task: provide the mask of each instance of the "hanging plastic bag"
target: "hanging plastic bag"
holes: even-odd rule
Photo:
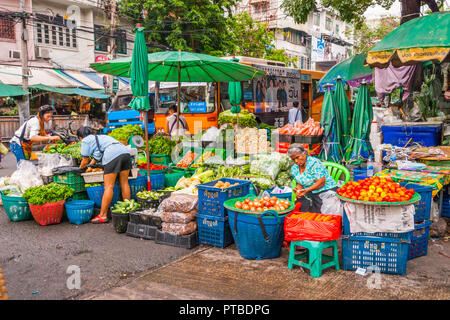
[[[1,154],[6,155],[9,151],[6,146],[2,143],[0,143],[0,153],[3,153]]]
[[[318,195],[322,199],[321,213],[325,214],[338,215],[342,217],[343,215],[343,204],[341,200],[336,196],[336,192],[334,191],[328,190],[330,191],[323,192]]]

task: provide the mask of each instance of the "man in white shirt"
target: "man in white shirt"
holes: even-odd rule
[[[296,121],[300,121],[300,123],[304,123],[302,121],[302,115],[301,106],[300,106],[298,101],[294,101],[293,104],[293,109],[292,107],[289,111],[288,118],[289,124],[291,124],[293,125]]]

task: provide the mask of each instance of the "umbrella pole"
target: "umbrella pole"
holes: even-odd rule
[[[146,146],[147,164],[147,190],[150,191],[151,189],[150,171],[149,168],[150,161],[149,148],[148,128],[148,111],[146,111],[145,114],[144,125],[145,123],[145,134]]]
[[[180,62],[178,62],[178,79],[177,98],[177,117],[176,122],[177,120],[176,129],[177,133],[176,134],[176,141],[178,141],[179,131],[180,112],[180,103],[181,85],[181,73]]]

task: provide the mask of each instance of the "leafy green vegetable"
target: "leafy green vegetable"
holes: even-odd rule
[[[239,114],[239,126],[242,127],[248,127],[252,128],[256,127],[257,124],[255,115],[249,112],[248,110],[244,109]],[[231,110],[227,110],[219,114],[218,121],[218,125],[221,126],[224,124],[233,124],[233,125],[237,123],[237,115],[232,113],[231,114]]]
[[[59,153],[63,155],[69,156],[75,159],[81,160],[81,142],[77,142],[77,143],[67,146],[60,151]]]
[[[89,184],[85,184],[85,188],[92,187],[102,186],[104,184],[102,183],[87,183]]]
[[[144,131],[140,125],[133,125],[129,124],[122,127],[117,128],[113,130],[108,135],[119,141],[128,141],[130,137],[134,135],[138,135],[142,137],[145,135]]]
[[[275,181],[276,183],[279,187],[290,186],[292,183],[292,179],[289,171],[281,171],[278,175]]]
[[[265,177],[257,176],[259,177],[254,177],[250,178],[250,181],[257,186],[261,187],[260,188],[265,190],[274,188],[275,186],[275,184],[273,180],[269,178]]]
[[[175,147],[176,143],[175,141],[161,136],[159,136],[149,139],[149,153],[152,154],[161,154],[169,156],[171,156],[172,150]]]
[[[137,210],[141,208],[140,204],[136,202],[134,201],[136,200],[129,200],[127,199],[123,201],[119,201],[112,207],[111,212],[115,213],[119,213],[128,214],[129,212]]]
[[[62,200],[66,200],[72,196],[74,190],[68,186],[56,183],[53,182],[47,185],[43,185],[26,189],[22,197],[27,200],[29,204],[34,205],[42,205],[48,203],[57,202]]]
[[[144,190],[137,193],[136,196],[141,199],[150,200],[157,200],[163,196],[164,196],[164,193],[161,192],[147,191]]]

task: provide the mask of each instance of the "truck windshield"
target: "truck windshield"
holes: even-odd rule
[[[209,83],[208,84],[198,85],[189,85],[181,86],[180,105],[181,113],[209,113],[214,112],[215,108],[214,99],[215,96],[214,91],[214,86]],[[160,114],[164,114],[168,113],[170,105],[177,104],[177,84],[173,84],[170,86],[162,86],[159,90],[159,101],[156,113]]]
[[[120,95],[116,97],[111,106],[110,111],[120,111],[127,110],[129,109],[128,105],[132,99],[132,94],[127,94],[125,95]]]

